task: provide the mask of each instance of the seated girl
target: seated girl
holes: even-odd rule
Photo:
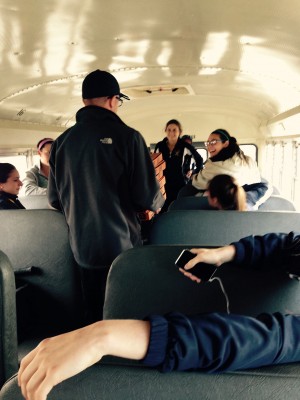
[[[19,173],[13,164],[5,163],[0,163],[0,209],[4,210],[11,209],[23,209],[25,208],[18,199],[18,195],[21,187],[23,185],[20,179]]]
[[[237,143],[236,138],[232,136],[224,129],[217,129],[210,134],[205,144],[208,150],[210,156],[204,164],[204,168],[192,177],[192,183],[193,187],[204,192],[209,181],[215,176],[221,174],[227,174],[235,178],[238,185],[243,186],[247,194],[248,209],[257,209],[272,193],[273,189],[268,187],[268,183],[262,181],[258,167],[255,161],[250,157],[244,154]]]
[[[208,198],[208,202],[211,207],[221,210],[230,210],[247,211],[246,194],[244,190],[236,181],[231,175],[221,174],[217,175],[209,181],[205,194]]]

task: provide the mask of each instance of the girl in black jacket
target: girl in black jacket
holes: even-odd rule
[[[186,183],[188,183],[192,175],[199,172],[203,167],[203,159],[197,151],[191,144],[180,138],[182,131],[181,123],[175,119],[168,121],[165,127],[166,137],[162,141],[158,142],[155,148],[155,152],[161,152],[166,163],[166,168],[164,173],[166,180],[165,188],[166,192],[166,200],[164,205],[162,211],[167,211],[168,207],[172,201],[176,199],[179,191]]]
[[[23,184],[22,183],[18,172],[14,165],[7,163],[0,163],[0,209],[4,210],[13,209],[23,209],[25,208],[17,198],[19,191]]]

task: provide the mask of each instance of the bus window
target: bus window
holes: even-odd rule
[[[254,160],[257,161],[257,155],[258,151],[257,150],[257,146],[253,144],[241,144],[239,146],[244,153],[249,156]],[[198,142],[200,143],[195,142],[194,146],[196,147],[198,152],[202,157],[204,162],[207,160],[208,156],[208,152],[206,146],[205,148],[203,142]]]
[[[34,154],[33,157],[33,165],[39,165],[40,162],[40,158],[39,154]]]
[[[3,163],[9,163],[15,166],[18,171],[20,175],[21,180],[25,177],[25,173],[27,169],[27,159],[26,155],[11,155],[5,156],[1,155],[0,158],[0,162]]]
[[[299,143],[296,142],[295,145],[295,160],[296,158],[295,164],[295,168],[294,187],[294,193],[293,191],[294,198],[293,196],[296,206],[299,205],[298,209],[300,210],[300,147]]]
[[[204,163],[206,161],[208,157],[208,153],[206,149],[201,148],[197,148],[197,152],[199,153],[203,160]]]
[[[299,193],[300,189],[299,181],[300,173],[300,155],[299,144],[295,141],[284,141],[281,140],[277,141],[267,142],[265,156],[263,176],[276,187],[279,189],[281,195],[293,201],[298,211],[300,208],[300,197]]]
[[[240,148],[245,154],[246,155],[250,157],[257,162],[258,160],[257,154],[258,154],[257,146],[253,144],[240,144],[239,146]]]

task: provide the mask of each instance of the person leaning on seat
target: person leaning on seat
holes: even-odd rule
[[[246,193],[242,187],[238,185],[236,181],[232,176],[225,174],[217,175],[209,181],[206,191],[203,195],[207,195],[209,205],[215,209],[224,210],[228,210],[247,211]]]
[[[0,163],[0,209],[2,210],[25,209],[25,208],[18,199],[18,195],[21,187],[23,185],[20,179],[19,173],[13,164],[6,163]]]
[[[45,138],[40,140],[37,144],[37,148],[40,159],[39,165],[33,166],[30,170],[26,171],[26,176],[23,180],[25,195],[46,195],[47,193],[48,180],[50,168],[49,163],[50,153],[52,144],[54,140],[51,138]]]
[[[88,74],[84,79],[82,85],[82,97],[84,105],[76,114],[76,124],[57,138],[52,145],[50,160],[50,171],[48,189],[48,199],[51,206],[63,211],[69,228],[70,243],[75,259],[81,268],[82,282],[86,304],[87,318],[90,322],[101,318],[106,278],[111,262],[123,251],[142,244],[140,223],[138,219],[138,212],[149,210],[158,212],[164,202],[155,174],[154,167],[146,144],[141,134],[127,125],[117,116],[117,112],[124,99],[129,100],[127,96],[121,93],[118,82],[112,74],[98,69]]]
[[[209,153],[209,157],[205,163],[203,169],[193,176],[192,185],[199,190],[205,190],[208,182],[210,180],[216,175],[223,174],[227,174],[233,176],[240,186],[261,182],[261,177],[256,162],[250,157],[245,155],[238,145],[236,139],[232,136],[224,129],[217,129],[210,134],[207,141],[205,143]]]
[[[138,360],[145,365],[158,368],[164,372],[190,370],[198,370],[208,373],[231,371],[300,361],[300,315],[275,313],[271,314],[261,314],[257,318],[216,312],[189,316],[179,313],[170,313],[166,315],[151,315],[142,320],[104,320],[79,329],[43,341],[21,361],[18,377],[18,382],[26,400],[45,400],[48,394],[54,386],[86,369],[97,362],[105,355],[109,355]],[[292,232],[288,234],[271,233],[263,236],[249,236],[227,246],[215,249],[191,249],[196,256],[180,271],[187,277],[198,283],[200,279],[192,275],[193,267],[200,262],[213,264],[220,268],[222,264],[230,262],[242,268],[255,268],[263,263],[265,268],[269,268],[271,274],[273,268],[283,269],[291,276],[300,278],[300,235]]]
[[[202,191],[206,189],[208,182],[215,176],[221,174],[227,174],[235,178],[238,184],[244,188],[246,192],[248,209],[257,209],[260,204],[265,201],[272,193],[272,188],[268,188],[268,183],[262,181],[258,167],[255,161],[250,157],[244,154],[240,148],[235,137],[231,136],[225,129],[215,129],[209,136],[205,144],[208,149],[209,157],[204,164],[204,168],[192,177],[192,183],[193,187]]]

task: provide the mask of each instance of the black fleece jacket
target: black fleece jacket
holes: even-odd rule
[[[157,182],[153,165],[150,155],[144,140],[140,133],[129,127],[113,112],[104,108],[95,106],[87,106],[77,112],[75,125],[58,137],[52,145],[50,160],[50,172],[48,188],[48,198],[51,205],[63,211],[69,228],[70,242],[76,260],[82,267],[107,266],[123,251],[137,245],[141,244],[140,224],[136,213],[146,210],[156,210],[162,206],[164,201]]]

